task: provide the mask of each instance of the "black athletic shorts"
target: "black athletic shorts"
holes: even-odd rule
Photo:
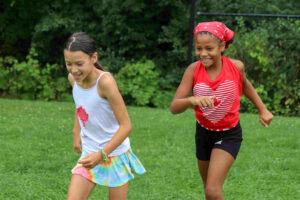
[[[223,150],[229,153],[236,159],[238,153],[241,145],[242,140],[242,129],[239,122],[234,128],[233,128],[229,130],[216,132],[218,131],[211,131],[204,128],[200,126],[200,125],[196,120],[196,133],[195,137],[196,149],[196,156],[199,160],[206,161],[210,160],[211,153],[213,148],[218,148]]]

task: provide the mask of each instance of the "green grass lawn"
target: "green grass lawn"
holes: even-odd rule
[[[31,200],[40,199],[65,199],[71,175],[70,171],[75,164],[79,156],[73,149],[72,142],[72,132],[74,112],[74,103],[28,101],[10,100],[0,99],[0,199],[6,200],[25,199]],[[133,151],[141,160],[147,171],[145,175],[138,175],[130,184],[128,196],[128,200],[159,200],[174,199],[183,200],[204,199],[203,188],[196,164],[194,139],[195,121],[193,110],[189,110],[179,115],[172,115],[169,110],[137,107],[127,107],[134,127],[130,137]],[[264,128],[259,124],[257,115],[249,114],[241,114],[241,122],[244,140],[239,155],[228,176],[224,186],[224,199],[229,200],[295,200],[300,198],[300,118],[275,117],[269,128]],[[108,199],[107,187],[97,186],[89,199]]]

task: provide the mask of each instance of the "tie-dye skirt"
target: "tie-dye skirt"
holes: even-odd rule
[[[142,174],[146,172],[146,171],[139,159],[135,156],[130,148],[128,151],[118,156],[108,157],[107,161],[96,166],[92,169],[88,170],[81,165],[77,163],[77,164],[72,170],[72,174],[80,175],[93,182],[100,185],[111,187],[117,187],[122,185],[133,179],[134,177],[133,173]],[[79,160],[88,154],[83,152]]]

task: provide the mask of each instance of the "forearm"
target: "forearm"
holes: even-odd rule
[[[170,110],[172,113],[173,114],[178,114],[183,112],[192,105],[191,100],[190,102],[190,97],[185,97],[187,98],[174,98],[170,106]]]
[[[77,115],[76,116],[76,112],[75,110],[74,122],[73,133],[76,132],[80,132],[80,126]]]
[[[80,136],[81,127],[80,126],[77,115],[76,114],[75,112],[74,122],[73,133],[74,136]]]
[[[82,153],[81,143],[80,132],[81,130],[80,125],[78,119],[78,118],[75,113],[74,123],[73,132],[73,146],[76,152],[80,154],[81,153]]]
[[[132,130],[131,125],[120,125],[120,126],[116,133],[103,149],[104,152],[108,155],[112,152],[119,146],[120,146],[125,139],[130,135],[131,131]]]
[[[244,84],[243,87],[243,93],[255,106],[259,112],[260,112],[265,109],[267,108],[265,106],[255,89],[249,81],[248,79],[247,79]]]

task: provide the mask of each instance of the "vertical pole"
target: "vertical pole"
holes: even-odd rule
[[[193,61],[192,55],[193,45],[193,33],[195,17],[195,0],[190,0],[191,4],[190,11],[189,30],[189,34],[188,49],[188,61],[187,65],[190,65]]]

